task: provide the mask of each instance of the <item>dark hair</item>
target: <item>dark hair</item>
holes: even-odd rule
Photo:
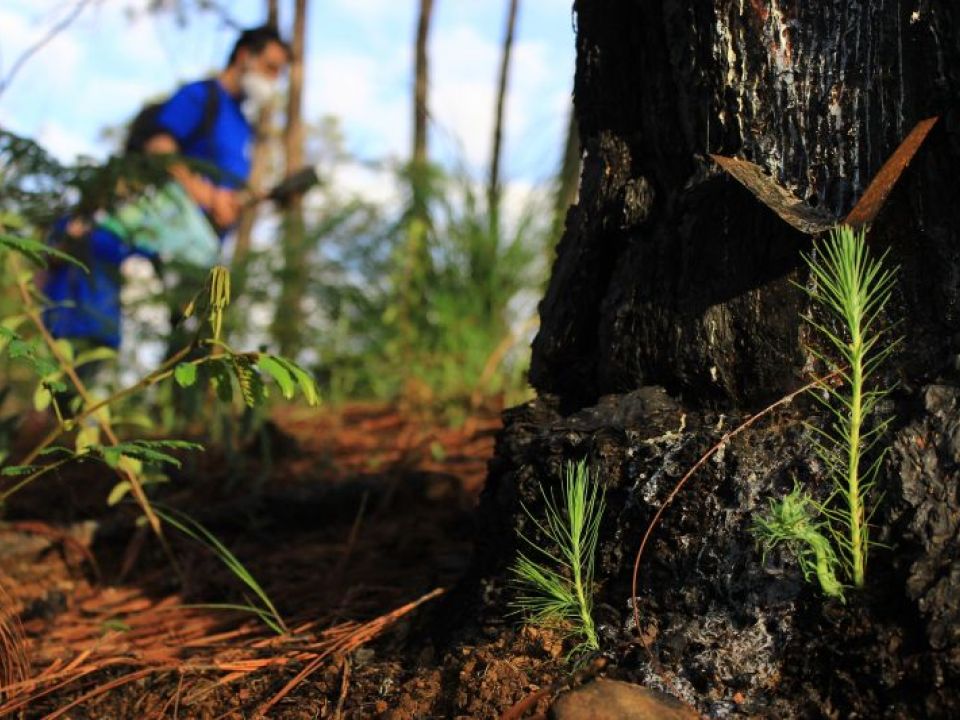
[[[290,47],[281,37],[277,29],[271,25],[264,25],[259,27],[243,30],[238,38],[228,58],[228,66],[233,64],[241,48],[246,48],[254,54],[260,54],[269,43],[278,43],[290,57],[291,53]]]

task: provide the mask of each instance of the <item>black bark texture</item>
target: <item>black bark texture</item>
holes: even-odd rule
[[[518,531],[537,536],[522,507],[541,511],[540,487],[557,487],[565,461],[587,457],[607,491],[608,508],[601,530],[597,618],[617,673],[679,694],[713,717],[960,717],[960,382],[955,368],[960,330],[960,4],[912,0],[581,0],[575,3],[578,45],[575,103],[585,153],[579,203],[571,209],[541,310],[541,329],[534,343],[531,379],[539,399],[507,412],[478,513],[478,542],[471,587],[488,617],[500,616],[511,598],[507,569],[518,549]],[[701,469],[667,512],[646,553],[638,594],[642,627],[633,627],[630,579],[633,559],[646,526],[679,478],[729,429],[771,400],[801,386],[812,367],[802,315],[807,307],[801,254],[812,240],[790,227],[712,163],[709,152],[743,158],[764,167],[778,183],[821,210],[842,218],[917,120],[942,116],[872,227],[869,243],[901,266],[890,314],[906,340],[888,370],[899,386],[883,412],[894,416],[873,538],[886,545],[871,554],[867,588],[841,603],[826,600],[785,554],[761,558],[749,529],[759,511],[800,481],[824,498],[830,486],[804,423],[825,421],[816,402],[800,399],[739,435]],[[653,661],[635,640],[646,637]]]
[[[575,101],[585,156],[579,205],[571,211],[541,310],[542,326],[534,344],[531,380],[538,391],[557,394],[568,408],[590,404],[601,396],[655,383],[698,399],[751,405],[778,395],[795,384],[804,360],[800,340],[802,293],[791,286],[809,239],[784,223],[714,164],[707,153],[737,156],[761,165],[782,185],[810,203],[842,218],[915,122],[935,114],[943,117],[876,223],[871,241],[877,248],[890,248],[901,265],[902,315],[908,319],[905,365],[911,378],[934,374],[952,357],[960,324],[957,272],[960,267],[960,183],[953,182],[960,157],[957,105],[960,100],[960,8],[955,3],[859,0],[583,0],[577,3],[578,50]]]

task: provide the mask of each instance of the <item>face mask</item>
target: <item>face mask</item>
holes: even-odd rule
[[[244,97],[243,110],[248,119],[253,120],[259,117],[261,110],[270,106],[278,95],[278,84],[273,80],[258,72],[248,69],[241,77],[241,86]]]

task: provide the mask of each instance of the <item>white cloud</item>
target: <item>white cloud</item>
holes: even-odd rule
[[[399,4],[396,0],[334,0],[334,4],[338,6],[339,10],[359,20],[366,22],[375,22],[379,23],[390,16],[395,15]]]
[[[36,137],[42,128],[61,150],[99,148],[98,133],[131,117],[144,102],[219,65],[235,35],[211,15],[196,16],[182,29],[168,16],[126,14],[127,7],[143,8],[147,0],[104,0],[91,4],[78,21],[35,56],[0,101],[0,111],[16,131]],[[383,157],[405,158],[410,152],[413,33],[416,17],[416,3],[393,0],[331,0],[312,8],[308,41],[306,113],[309,122],[329,113],[340,117],[348,148],[367,159]],[[443,163],[460,161],[482,176],[489,159],[504,7],[488,0],[438,4],[431,37],[431,155]],[[553,7],[557,0],[534,0],[523,4],[511,71],[504,153],[504,178],[549,174],[561,152],[572,74],[572,43],[566,48],[569,11]],[[0,60],[6,66],[71,6],[62,0],[0,0]],[[229,10],[244,22],[262,17],[260,0],[231,0]]]
[[[398,186],[396,174],[388,170],[375,169],[356,163],[351,163],[337,168],[333,181],[336,185],[338,191],[345,196],[357,195],[382,206],[395,207],[399,206],[402,199],[402,194]]]
[[[491,150],[498,76],[502,49],[498,41],[488,40],[472,27],[462,26],[439,35],[433,43],[432,54],[433,81],[431,91],[431,110],[439,126],[441,146],[452,146],[454,155],[459,153],[471,168],[476,170],[487,167]],[[545,134],[549,137],[558,133],[550,129],[552,112],[543,113],[545,98],[556,98],[555,73],[548,63],[548,48],[540,41],[518,41],[514,45],[508,79],[508,95],[504,111],[507,130],[502,150],[505,168],[511,168],[510,159],[514,153],[536,147],[545,148]]]
[[[86,134],[79,132],[56,121],[46,121],[40,128],[36,136],[36,141],[61,161],[68,163],[75,161],[78,156],[94,156],[98,154],[98,147]]]
[[[125,69],[136,68],[147,68],[152,66],[163,65],[169,61],[169,56],[157,32],[157,21],[147,17],[139,17],[128,22],[123,22],[123,27],[115,19],[111,24],[116,32],[118,50],[129,63]]]
[[[311,57],[308,64],[307,113],[310,120],[326,115],[334,115],[340,119],[349,146],[369,157],[385,155],[402,155],[407,151],[409,122],[406,97],[396,92],[394,78],[396,65],[378,60],[369,55],[347,52],[329,52]]]

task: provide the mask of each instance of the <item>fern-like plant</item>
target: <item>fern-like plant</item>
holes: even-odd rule
[[[757,522],[753,530],[767,548],[783,541],[793,549],[807,577],[817,576],[826,595],[842,596],[842,587],[834,580],[841,572],[856,588],[864,587],[869,546],[869,522],[877,506],[873,491],[887,449],[881,444],[891,418],[869,423],[870,417],[890,390],[877,380],[877,371],[898,344],[880,324],[880,318],[892,292],[897,270],[885,267],[886,255],[872,259],[867,249],[864,232],[841,226],[804,257],[813,281],[807,291],[825,319],[806,318],[832,351],[833,358],[812,347],[811,352],[829,367],[834,368],[841,382],[837,388],[828,382],[819,383],[812,395],[827,409],[830,420],[826,427],[809,426],[817,455],[825,465],[834,489],[823,503],[798,490],[772,506],[769,514]],[[828,551],[824,543],[828,534],[832,548]],[[831,567],[829,574],[819,571]],[[872,458],[865,468],[865,458]]]
[[[605,506],[604,493],[590,473],[585,461],[567,464],[559,497],[540,488],[545,506],[545,518],[539,521],[524,505],[523,510],[548,541],[545,546],[529,536],[520,534],[529,551],[522,551],[511,569],[519,590],[514,601],[515,608],[534,624],[562,630],[579,641],[569,653],[569,658],[600,648],[592,615],[595,559],[600,523]]]

